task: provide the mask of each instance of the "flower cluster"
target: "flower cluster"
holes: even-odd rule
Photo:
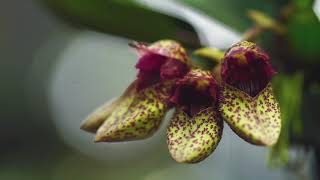
[[[195,163],[204,159],[212,153],[217,146],[222,136],[224,120],[237,135],[249,143],[257,145],[271,146],[276,143],[280,133],[281,125],[279,106],[273,95],[270,81],[275,73],[269,61],[269,56],[253,43],[244,41],[231,47],[225,54],[221,62],[221,77],[216,77],[222,81],[217,82],[212,72],[195,67],[189,59],[184,48],[177,42],[170,40],[162,40],[149,45],[138,43],[131,44],[138,52],[140,57],[136,65],[138,72],[137,78],[119,98],[102,106],[90,115],[80,127],[84,130],[95,133],[95,142],[116,142],[143,139],[152,135],[159,127],[167,111],[174,107],[175,112],[167,128],[167,144],[172,158],[181,163]]]

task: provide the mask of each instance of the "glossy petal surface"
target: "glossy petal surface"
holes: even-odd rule
[[[279,106],[272,92],[271,82],[269,83],[265,89],[260,92],[256,97],[252,97],[240,90],[232,87],[226,84],[223,84],[221,89],[220,106],[220,111],[222,116],[232,129],[236,133],[247,142],[257,145],[272,146],[277,142],[280,132],[281,128],[281,124],[280,111]]]
[[[201,161],[211,154],[215,149],[219,142],[221,138],[223,127],[223,123],[217,115],[213,106],[203,110],[197,114],[193,117],[188,116],[183,110],[177,109],[172,119],[167,131],[167,142],[170,154],[175,161],[182,163],[196,163]]]
[[[168,108],[168,102],[167,102],[172,90],[172,85],[168,82],[165,84],[157,84],[136,92],[132,93],[123,100],[114,110],[110,116],[109,116],[98,130],[96,136],[96,141],[99,142],[104,141],[108,142],[117,141],[125,141],[143,139],[148,137],[152,135],[158,128]]]

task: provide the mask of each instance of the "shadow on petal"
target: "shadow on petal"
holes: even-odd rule
[[[219,117],[214,107],[210,107],[201,111],[192,117],[188,116],[183,110],[178,108],[175,113],[167,130],[167,142],[170,154],[175,161],[182,163],[195,163],[199,162],[203,160],[207,157],[214,151],[218,144],[220,140],[222,135],[223,125],[223,121]]]

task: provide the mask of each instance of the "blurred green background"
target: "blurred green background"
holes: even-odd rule
[[[52,180],[69,179],[89,180],[124,179],[136,179],[149,180],[166,179],[170,180],[217,179],[221,180],[240,179],[318,179],[320,156],[320,144],[318,110],[320,99],[320,22],[316,12],[315,1],[307,0],[176,0],[50,0],[27,1],[9,0],[0,2],[0,78],[1,82],[0,97],[1,117],[0,126],[1,143],[0,154],[0,179],[8,180],[23,179],[48,179]],[[215,152],[202,163],[191,165],[178,164],[171,159],[166,146],[165,128],[168,122],[168,117],[157,133],[147,140],[130,142],[93,144],[93,136],[79,129],[82,120],[97,106],[119,95],[135,77],[134,65],[137,59],[136,54],[126,45],[133,40],[149,42],[166,38],[177,39],[190,50],[205,46],[224,49],[241,39],[241,34],[255,24],[246,16],[249,9],[259,10],[281,22],[287,29],[285,34],[281,35],[268,31],[262,34],[256,41],[270,54],[272,62],[279,73],[274,82],[275,91],[282,109],[283,128],[279,143],[270,153],[270,149],[249,145],[239,138],[226,126],[222,140]]]

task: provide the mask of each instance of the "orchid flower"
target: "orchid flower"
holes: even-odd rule
[[[150,46],[140,43],[131,44],[138,52],[140,57],[136,67],[139,71],[136,79],[128,88],[121,97],[117,99],[112,103],[103,105],[90,115],[81,126],[82,129],[91,132],[96,133],[95,142],[127,141],[147,138],[153,134],[158,128],[167,111],[171,107],[170,98],[173,91],[175,80],[182,77],[188,72],[189,66],[186,53],[179,43],[171,40],[161,40],[150,45]]]
[[[279,106],[272,92],[271,79],[275,72],[270,64],[268,55],[264,52],[254,43],[243,41],[233,46],[226,52],[222,62],[221,73],[222,80],[221,87],[221,95],[219,101],[220,111],[222,116],[232,129],[235,132],[246,141],[253,144],[258,145],[272,146],[276,143],[280,133],[281,125],[280,113]]]
[[[210,72],[199,69],[192,69],[186,76],[178,81],[177,80],[175,92],[171,100],[176,105],[176,110],[173,116],[170,124],[167,130],[167,143],[171,155],[177,162],[188,163],[195,163],[204,159],[212,153],[221,139],[223,127],[223,122],[221,119],[217,110],[217,101],[218,89],[217,84]]]
[[[275,73],[269,61],[269,56],[254,43],[243,41],[231,47],[224,55],[221,65],[221,72],[218,76],[219,83],[210,71],[200,69],[191,64],[183,47],[175,41],[169,40],[160,40],[148,46],[141,43],[134,43],[130,45],[138,50],[140,57],[135,67],[139,70],[136,79],[119,98],[112,103],[103,105],[90,115],[80,128],[90,132],[96,133],[95,142],[102,142],[125,141],[143,139],[152,135],[158,128],[167,111],[174,106],[175,110],[167,129],[167,145],[172,158],[178,162],[185,163],[197,163],[209,156],[216,148],[222,137],[224,119],[234,132],[249,143],[257,145],[271,146],[276,143],[280,133],[281,123],[279,106],[272,92],[271,80]]]

